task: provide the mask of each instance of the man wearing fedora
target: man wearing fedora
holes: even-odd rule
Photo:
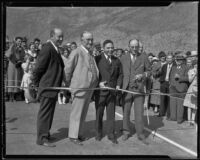
[[[180,81],[180,77],[182,77],[187,76],[188,70],[186,64],[182,63],[184,62],[184,56],[180,54],[176,54],[175,59],[175,65],[172,66],[171,72],[169,78],[169,94],[170,92],[172,97],[170,97],[170,120],[175,121],[177,121],[178,124],[180,124],[184,121],[183,119],[184,111],[183,102],[185,95],[180,93],[186,93],[188,88],[188,84],[186,82]],[[173,97],[178,97],[176,98]]]

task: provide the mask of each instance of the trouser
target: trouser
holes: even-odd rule
[[[56,98],[42,97],[41,95],[40,100],[40,108],[38,112],[37,121],[37,144],[42,144],[45,137],[46,139],[49,135],[49,132],[51,128],[53,120],[54,113],[55,109],[56,102]]]
[[[78,138],[79,135],[83,134],[83,124],[85,120],[87,113],[88,109],[91,99],[93,92],[94,91],[88,91],[84,93],[83,96],[78,96],[74,95],[73,99],[71,112],[70,116],[69,125],[69,132],[68,137],[71,138]]]
[[[160,96],[160,108],[159,113],[161,116],[165,116],[165,113],[167,117],[170,117],[170,113],[169,100],[169,96],[161,95]],[[169,82],[165,81],[166,82],[162,82],[160,86],[160,92],[163,93],[169,93]]]
[[[124,106],[123,115],[123,134],[130,134],[130,117],[131,107],[134,101],[134,109],[135,123],[135,127],[137,135],[139,136],[143,135],[144,125],[143,115],[144,111],[144,102],[145,96],[143,95],[136,95],[128,93],[125,93],[124,98],[124,103],[123,108]],[[131,89],[133,88],[129,88],[128,90],[133,91],[135,91]]]
[[[172,94],[173,97],[170,97],[170,119],[175,121],[179,122],[183,121],[184,110],[183,103],[184,99],[184,95],[176,94]],[[174,93],[177,92],[174,88],[170,87],[169,89],[170,93]],[[182,98],[183,99],[178,99],[178,98]],[[179,97],[177,98],[174,97]]]
[[[108,135],[114,135],[115,121],[115,110],[116,98],[115,94],[109,93],[105,95],[102,95],[96,96],[95,106],[96,108],[96,126],[95,124],[96,132],[97,136],[102,136],[103,122],[103,116],[105,107],[106,107],[106,111],[107,117],[106,115],[107,121],[107,131]]]

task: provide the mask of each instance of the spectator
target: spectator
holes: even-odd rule
[[[72,51],[77,48],[77,46],[76,42],[71,42],[71,51]]]
[[[27,39],[28,38],[24,37],[22,39],[22,44],[21,45],[25,52],[26,54],[28,50],[27,42]]]
[[[4,63],[3,67],[4,73],[4,83],[5,81],[4,85],[7,86],[7,79],[8,81],[7,73],[9,60],[8,59],[5,55],[5,53],[4,54],[4,60],[3,65]],[[10,37],[6,36],[6,45],[5,52],[10,48],[10,43],[9,38]],[[5,89],[5,100],[8,101],[9,99],[8,92],[7,94],[7,89]]]
[[[66,46],[69,52],[71,53],[72,49],[71,51],[71,43],[67,43]]]
[[[58,103],[61,104],[66,104],[66,97],[64,93],[64,91],[60,91],[58,94]],[[60,47],[58,48],[60,55],[61,53],[61,55],[63,62],[66,58],[64,56],[64,47]],[[64,82],[62,82],[62,87],[64,87]]]
[[[195,93],[193,94],[186,94],[183,104],[183,105],[187,107],[187,112],[189,125],[194,125],[195,123],[195,119],[197,107],[197,97]],[[196,53],[192,55],[192,57],[196,57],[196,59],[193,58],[192,63],[192,67],[189,69],[188,74],[188,80],[190,83],[190,85],[188,89],[187,93],[193,92],[196,88],[197,91],[197,74],[198,76],[197,71],[197,54]]]
[[[182,76],[185,77],[187,74],[187,68],[185,64],[183,63],[184,61],[184,57],[178,53],[177,52],[175,59],[176,64],[172,66],[171,72],[169,78],[170,85],[169,90],[169,94],[170,92],[172,97],[170,97],[170,120],[175,121],[177,121],[178,124],[180,124],[184,121],[183,117],[184,113],[183,100],[182,100],[185,96],[185,94],[179,94],[187,92],[188,86],[186,82],[179,81]],[[173,97],[178,97],[176,98]]]
[[[29,46],[28,54],[25,57],[25,61],[26,62],[22,63],[22,67],[24,71],[24,74],[22,80],[21,86],[24,91],[25,103],[27,103],[27,104],[31,102],[31,101],[35,101],[36,95],[36,93],[33,93],[33,91],[26,87],[29,87],[32,82],[31,81],[32,72],[36,61],[37,54],[35,50],[35,46],[33,42],[31,42]]]
[[[152,65],[152,61],[155,56],[154,57],[153,53],[149,53],[148,56],[149,61]]]
[[[119,48],[115,50],[117,51],[116,52],[115,57],[119,58],[119,60],[124,53],[123,49]]]
[[[166,55],[164,51],[160,51],[162,52],[159,52],[158,57],[159,58],[161,63],[161,68],[166,62]],[[168,53],[172,55],[174,53],[170,52]]]
[[[69,52],[67,45],[63,45],[63,49],[64,51],[63,56],[66,58],[68,58],[70,54],[70,50]]]
[[[40,42],[41,42],[40,39],[36,38],[34,39],[35,49],[37,53],[38,55],[40,50],[39,48]]]
[[[164,52],[160,52],[159,55],[161,62],[160,64],[161,66],[159,70],[156,74],[160,79],[160,92],[163,93],[169,93],[169,78],[172,66],[174,65],[173,60],[173,56],[172,52],[169,52],[167,56],[167,62],[166,64],[165,59],[166,57]],[[170,116],[169,97],[164,95],[160,95],[160,104],[159,115],[157,116],[161,117],[165,116],[166,113],[166,119],[169,120]]]
[[[160,86],[159,77],[156,77],[156,71],[157,73],[160,68],[161,67],[159,63],[158,64],[159,60],[157,57],[153,57],[155,58],[152,58],[152,73],[151,80],[152,82],[151,93],[159,93],[160,89]],[[160,103],[160,95],[156,94],[155,95],[151,95],[150,98],[150,104],[153,105],[154,111],[155,114],[156,112],[157,114],[158,110]]]
[[[96,56],[100,55],[101,53],[101,46],[100,42],[96,42],[95,44],[94,42],[93,49],[93,55]]]
[[[21,67],[21,65],[24,60],[25,52],[21,45],[22,41],[22,38],[20,37],[16,37],[15,39],[15,43],[8,49],[6,53],[6,58],[7,56],[9,60],[8,71],[8,86],[16,86],[12,88],[8,88],[7,90],[9,94],[9,98],[11,102],[12,101],[16,100],[16,95],[21,96],[21,100],[23,97],[19,87],[20,87],[23,74],[23,70]]]

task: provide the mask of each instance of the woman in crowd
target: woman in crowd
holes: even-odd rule
[[[159,62],[159,59],[156,57],[155,56],[152,60],[152,74],[151,78],[152,84],[151,93],[159,93],[160,91],[160,86],[159,77],[156,77],[156,75],[161,66],[158,62]],[[156,94],[152,94],[150,97],[150,103],[153,107],[154,109],[154,113],[158,113],[158,109],[160,104],[160,95]]]
[[[22,94],[20,90],[20,87],[23,74],[23,70],[21,67],[21,65],[24,60],[25,52],[21,45],[22,41],[22,38],[20,37],[16,37],[15,39],[15,43],[8,49],[5,55],[9,60],[8,69],[8,81],[7,85],[10,86],[14,86],[16,87],[7,88],[7,92],[9,93],[9,97],[10,101],[15,101],[17,95],[21,96],[21,100],[22,98]]]
[[[31,90],[28,88],[26,87],[29,87],[31,83],[31,81],[30,77],[31,77],[35,62],[36,62],[37,54],[37,52],[35,50],[35,46],[33,42],[31,42],[29,46],[29,51],[28,49],[27,53],[25,57],[25,61],[26,62],[22,63],[22,67],[24,71],[24,74],[22,80],[21,87],[24,91],[25,103],[30,103],[30,102],[35,100],[36,97],[33,97],[33,95],[31,95]]]
[[[192,59],[192,64],[193,68],[190,68],[189,72],[188,70],[188,79],[190,83],[190,85],[187,92],[189,94],[186,94],[183,105],[187,107],[188,113],[187,111],[188,117],[189,126],[190,125],[194,125],[195,123],[195,119],[197,107],[197,74],[198,76],[197,70],[198,72],[197,67],[197,57]],[[194,92],[192,95],[191,92]]]

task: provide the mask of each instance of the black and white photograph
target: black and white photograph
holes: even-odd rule
[[[80,6],[76,5],[63,6],[5,6],[5,13],[4,48],[2,56],[2,74],[3,120],[4,156],[30,156],[34,155],[51,156],[68,156],[75,155],[84,156],[88,155],[103,156],[118,156],[122,155],[135,156],[163,156],[181,159],[198,159],[198,112],[197,97],[198,89],[197,85],[198,65],[198,2],[184,2],[173,2],[163,6]]]

